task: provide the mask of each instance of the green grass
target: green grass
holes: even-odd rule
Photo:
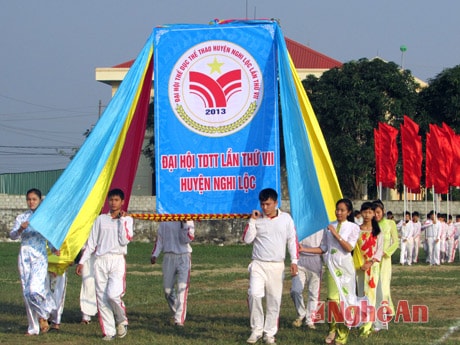
[[[176,329],[168,323],[170,314],[162,293],[161,261],[153,266],[149,262],[152,245],[144,243],[130,243],[128,252],[127,292],[125,298],[130,325],[128,335],[123,339],[116,339],[113,343],[170,345],[175,344],[223,344],[244,344],[250,333],[246,300],[248,281],[247,267],[251,254],[252,246],[236,246],[194,245],[191,284],[186,325],[183,329]],[[393,270],[392,293],[395,304],[400,300],[407,300],[410,305],[427,305],[429,309],[429,321],[425,323],[391,323],[389,331],[382,331],[368,339],[359,338],[356,330],[352,331],[348,344],[446,344],[460,344],[460,278],[458,262],[440,267],[430,267],[422,263],[412,267],[402,267],[396,264],[400,253],[395,253]],[[50,333],[30,338],[24,337],[27,323],[17,268],[18,243],[0,243],[1,258],[0,263],[0,344],[56,344],[82,345],[103,343],[99,325],[96,321],[89,325],[80,325],[79,293],[81,280],[74,273],[74,267],[69,268],[69,279],[63,321],[59,333]],[[327,333],[327,324],[319,324],[316,331],[292,328],[291,323],[296,316],[289,294],[290,280],[286,278],[277,344],[322,344]],[[323,301],[326,292],[323,286],[321,294]]]

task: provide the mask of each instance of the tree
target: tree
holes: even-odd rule
[[[460,64],[454,67],[444,70],[433,79],[429,80],[429,86],[421,91],[419,96],[418,111],[415,119],[420,126],[423,132],[427,132],[429,123],[434,123],[440,125],[444,122],[454,129],[458,134],[460,131]]]
[[[155,141],[154,134],[154,102],[151,102],[149,105],[148,115],[147,119],[147,123],[146,125],[147,131],[152,131],[152,135],[149,140],[149,142],[142,150],[143,155],[150,160],[150,165],[154,173],[153,175],[155,175],[155,164],[154,139]]]
[[[429,124],[436,124],[441,126],[443,122],[449,125],[458,135],[460,132],[460,64],[452,68],[445,69],[434,78],[429,81],[429,86],[420,92],[418,103],[417,112],[414,120],[419,124],[422,137],[424,137],[429,130]],[[450,191],[450,196],[452,200],[460,200],[460,192],[452,188]],[[422,168],[425,171],[425,162]]]
[[[403,115],[414,115],[416,108],[417,93],[418,85],[408,70],[401,71],[397,64],[379,59],[367,60],[367,59],[347,62],[341,67],[326,71],[319,79],[311,76],[304,80],[303,83],[319,121],[332,158],[343,194],[355,199],[363,198],[362,185],[375,184],[375,161],[374,152],[373,129],[377,127],[379,122],[384,122],[396,126],[402,121]]]

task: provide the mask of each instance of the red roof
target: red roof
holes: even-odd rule
[[[330,69],[336,67],[341,67],[342,63],[339,61],[331,58],[312,49],[286,37],[285,38],[287,48],[290,54],[296,68],[311,69]],[[113,68],[130,68],[134,62],[134,59],[123,63],[113,66]]]
[[[124,62],[120,64],[113,66],[113,68],[130,68],[134,62],[135,60],[133,59],[131,60],[130,60],[126,62]]]
[[[330,69],[336,67],[341,67],[342,63],[339,61],[331,58],[314,50],[295,41],[285,37],[287,48],[290,54],[296,68],[315,69]]]

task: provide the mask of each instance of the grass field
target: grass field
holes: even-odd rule
[[[176,344],[244,344],[250,333],[246,300],[248,281],[247,266],[250,260],[252,246],[236,246],[194,245],[191,285],[186,325],[182,330],[169,325],[169,311],[162,292],[161,271],[161,261],[153,267],[149,261],[152,245],[145,243],[130,243],[128,251],[127,291],[125,299],[130,324],[128,334],[124,339],[117,339],[112,343],[169,345]],[[394,302],[406,300],[411,305],[426,305],[429,309],[429,320],[425,323],[391,323],[388,331],[382,331],[366,339],[359,338],[356,329],[352,331],[348,344],[371,344],[375,345],[398,344],[460,344],[460,271],[458,262],[434,268],[420,263],[412,267],[393,265],[392,293]],[[88,325],[80,325],[79,295],[81,279],[74,274],[74,267],[69,268],[69,278],[66,301],[61,330],[36,337],[24,337],[27,323],[17,268],[18,243],[0,243],[1,260],[0,265],[1,278],[0,293],[0,344],[57,344],[82,345],[103,343],[99,325],[96,321]],[[277,345],[323,344],[327,331],[327,324],[319,324],[317,330],[295,329],[290,324],[297,317],[289,295],[290,281],[287,277],[285,284]],[[325,291],[323,286],[321,296],[324,301]]]

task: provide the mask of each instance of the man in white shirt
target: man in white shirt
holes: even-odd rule
[[[186,318],[187,306],[187,298],[190,284],[191,262],[191,256],[192,250],[190,243],[194,238],[195,230],[194,221],[172,221],[170,222],[162,222],[159,228],[155,245],[152,251],[151,259],[151,263],[155,264],[157,259],[161,252],[164,253],[162,266],[163,276],[163,283],[164,293],[170,309],[173,314],[172,319],[176,326],[183,326]],[[177,283],[177,288],[174,287]]]
[[[447,228],[448,226],[446,221],[447,219],[447,215],[445,214],[438,214],[439,222],[439,227],[440,231],[439,236],[439,249],[440,253],[439,255],[440,259],[440,263],[442,264],[446,262],[446,242]]]
[[[456,229],[453,222],[452,221],[452,215],[449,215],[447,224],[446,239],[446,260],[449,264],[450,263],[454,262],[455,254],[455,241]]]
[[[455,238],[454,245],[454,260],[455,258],[455,251],[458,246],[459,252],[459,261],[460,259],[460,248],[459,244],[460,228],[460,215],[456,215],[456,220],[454,224],[455,230],[455,235],[454,240]]]
[[[297,276],[298,246],[296,232],[293,220],[289,214],[281,211],[278,207],[278,194],[274,189],[268,188],[259,192],[259,199],[262,213],[258,210],[253,210],[249,221],[243,233],[243,241],[248,244],[253,243],[252,260],[248,268],[249,275],[248,303],[250,315],[250,324],[252,332],[246,343],[254,344],[263,336],[265,344],[275,344],[275,335],[278,330],[278,322],[283,289],[284,263],[287,244],[291,260],[291,276]],[[261,300],[266,297],[266,314],[264,318],[263,304]]]
[[[298,318],[292,322],[294,327],[300,327],[304,321],[308,329],[315,329],[315,322],[320,290],[323,263],[321,258],[321,254],[314,254],[301,252],[298,263],[298,274],[292,278],[292,284],[290,292],[291,297],[294,303]],[[322,239],[324,230],[320,230],[299,242],[302,247],[306,247],[315,248],[320,246]],[[303,293],[304,289],[307,291],[307,302],[306,307],[304,302]]]
[[[418,262],[418,258],[421,241],[421,224],[419,218],[419,212],[415,211],[412,214],[412,221],[414,230],[414,234],[413,235],[414,241],[412,255],[412,260],[413,264]]]
[[[412,263],[413,239],[414,231],[414,227],[411,218],[410,212],[406,211],[405,214],[405,220],[400,222],[397,227],[399,228],[401,234],[400,251],[400,264],[404,265],[406,264],[410,266]]]
[[[127,246],[133,235],[133,218],[127,215],[126,211],[122,210],[124,202],[124,192],[119,189],[113,189],[108,194],[109,213],[99,215],[95,221],[76,270],[77,274],[81,275],[84,263],[91,258],[91,254],[95,254],[94,272],[95,276],[97,304],[101,327],[103,334],[103,340],[113,340],[117,333],[119,338],[125,337],[127,333],[128,321],[124,303],[122,299],[125,292],[126,280],[126,267],[125,256],[127,252]]]
[[[437,217],[434,211],[430,211],[427,215],[427,219],[421,229],[425,231],[425,238],[427,246],[427,262],[431,265],[440,265],[440,245],[439,247],[440,235],[439,223]]]

